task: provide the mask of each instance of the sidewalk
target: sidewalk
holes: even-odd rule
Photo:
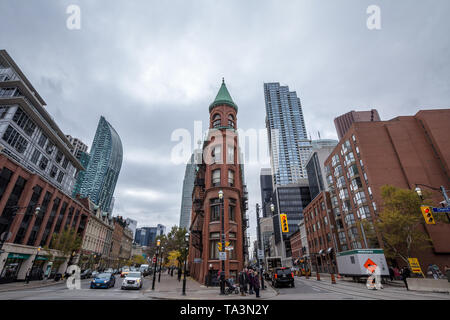
[[[43,287],[46,287],[63,283],[66,281],[62,280],[58,281],[54,281],[54,279],[49,279],[47,280],[34,280],[29,282],[28,284],[24,281],[15,282],[0,284],[0,292],[5,292],[21,290],[27,289],[31,289]]]
[[[260,290],[260,298],[258,298],[254,295],[241,296],[240,294],[220,295],[220,287],[207,287],[188,277],[186,280],[186,294],[184,297],[182,294],[183,279],[178,282],[176,274],[172,277],[167,274],[161,274],[161,283],[155,282],[155,291],[151,290],[151,284],[147,290],[144,293],[147,297],[155,299],[163,299],[210,300],[228,300],[232,299],[247,300],[255,300],[272,298],[278,294],[272,287],[265,282],[265,290]],[[152,277],[147,277],[146,281],[152,282]]]
[[[401,287],[405,288],[404,282],[400,280],[392,280],[394,281],[387,280],[386,284],[384,284],[384,285],[396,287]],[[319,273],[321,282],[322,281],[326,281],[331,283],[331,275],[328,273]],[[344,277],[338,278],[338,277],[335,273],[335,278],[336,282],[342,281],[349,282],[354,282],[352,277]],[[316,274],[314,271],[311,276],[308,277],[311,279],[316,279]],[[305,276],[301,276],[296,278],[301,278],[305,279]]]

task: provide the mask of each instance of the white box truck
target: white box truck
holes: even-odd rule
[[[357,250],[352,250],[340,252],[336,253],[336,257],[338,272],[341,276],[349,277],[353,277],[354,280],[369,276],[367,267],[370,263],[371,265],[376,264],[379,269],[381,277],[389,277],[389,272],[386,260],[383,249],[355,249]]]

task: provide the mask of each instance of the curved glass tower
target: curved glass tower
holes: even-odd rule
[[[111,202],[122,164],[123,154],[121,139],[109,122],[108,123],[102,115],[99,122],[93,143],[90,152],[90,157],[80,189],[80,195],[83,197],[88,197],[105,212],[111,213]]]

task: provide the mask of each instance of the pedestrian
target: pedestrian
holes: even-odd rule
[[[26,283],[28,284],[30,280],[31,274],[31,269],[30,267],[27,271],[26,276]]]
[[[389,271],[390,281],[393,281],[394,279],[394,271],[392,267],[393,266],[389,266]]]
[[[401,274],[402,279],[405,284],[406,289],[409,291],[408,285],[407,282],[407,278],[410,277],[411,273],[408,267],[404,266],[406,267],[403,267]]]
[[[256,294],[256,298],[259,298],[260,296],[260,286],[259,275],[257,271],[254,272],[253,283],[253,287],[254,289]]]
[[[400,280],[400,272],[397,266],[393,268],[394,274],[395,281],[396,280]]]
[[[248,277],[249,279],[248,278],[249,288],[249,294],[253,294],[254,292],[253,288],[254,289],[253,285],[254,281],[253,282],[254,278],[254,274],[253,269],[249,269]]]
[[[181,281],[182,272],[180,267],[178,267],[178,281]]]
[[[247,281],[247,275],[244,268],[239,274],[239,284],[241,295],[244,296],[246,295],[246,289],[245,289]]]
[[[218,277],[220,288],[220,293],[221,295],[225,294],[225,275],[224,271],[220,270],[218,273]]]

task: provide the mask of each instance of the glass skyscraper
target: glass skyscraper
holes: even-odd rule
[[[111,213],[111,202],[122,164],[123,152],[121,140],[114,128],[101,115],[92,146],[90,151],[88,164],[82,180],[79,193],[83,197],[88,197],[105,212]]]
[[[264,91],[266,110],[266,126],[268,130],[269,144],[271,156],[273,179],[275,185],[284,185],[297,183],[302,179],[307,178],[307,174],[305,169],[307,161],[311,152],[311,143],[308,139],[300,100],[295,91],[290,92],[288,86],[282,86],[278,83],[264,83]]]
[[[191,217],[192,203],[192,193],[194,185],[195,176],[196,170],[195,172],[194,154],[191,155],[190,161],[186,165],[185,175],[183,181],[182,200],[181,205],[180,220],[179,224],[180,228],[184,228],[189,231]]]

